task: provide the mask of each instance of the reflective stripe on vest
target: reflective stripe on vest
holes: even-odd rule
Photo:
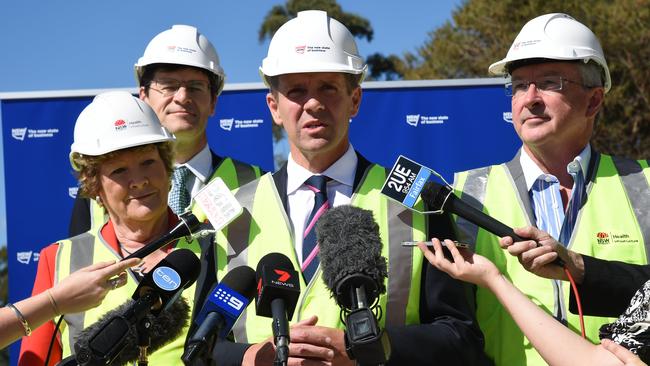
[[[398,325],[419,323],[419,301],[421,274],[423,258],[419,250],[405,250],[401,245],[402,240],[425,240],[425,217],[407,210],[398,204],[384,198],[379,192],[387,174],[385,169],[377,165],[370,167],[352,198],[351,204],[366,209],[372,210],[378,223],[383,241],[382,255],[388,259],[389,278],[386,282],[387,294],[379,297],[383,313],[380,325]],[[259,179],[240,188],[235,195],[245,209],[243,214],[217,235],[218,278],[222,278],[231,269],[241,265],[248,265],[254,269],[262,257],[270,252],[282,253],[292,260],[293,268],[299,268],[294,246],[292,229],[271,174],[266,174]],[[313,315],[319,315],[319,325],[343,329],[339,309],[322,279],[319,267],[309,284],[300,276],[301,294],[291,323]],[[271,336],[271,319],[255,316],[254,308],[249,307],[236,324],[233,330],[237,342],[259,342]]]
[[[95,236],[89,232],[58,242],[59,246],[56,257],[55,278],[55,285],[73,272],[91,264],[106,261],[112,261],[122,259],[99,235]],[[96,322],[102,315],[119,306],[132,296],[137,286],[137,280],[131,272],[127,271],[129,278],[126,285],[110,291],[99,306],[81,313],[71,314],[66,314],[62,323],[61,334],[63,358],[70,356],[74,348],[75,339],[83,329]],[[189,328],[189,323],[177,339],[149,355],[149,361],[153,364],[177,364],[182,354],[186,335]],[[200,256],[200,244],[196,241],[187,243],[184,239],[180,239],[174,249],[187,248]],[[190,312],[193,307],[195,284],[181,293],[190,306]]]
[[[581,209],[568,246],[571,250],[592,256],[641,264],[648,263],[648,232],[650,225],[647,214],[650,207],[650,188],[648,184],[648,168],[639,162],[595,154],[592,156],[596,168],[587,187],[588,198]],[[513,228],[534,224],[528,193],[519,188],[523,179],[517,157],[510,163],[457,174],[454,186],[465,200],[471,191],[476,207]],[[489,291],[477,288],[477,318],[485,336],[487,354],[499,365],[542,365],[546,364],[523,335],[506,311]],[[569,290],[568,283],[562,283],[563,303],[557,304],[552,281],[538,277],[526,271],[515,258],[499,247],[498,238],[470,224],[457,227],[463,230],[476,246],[476,252],[491,259],[504,274],[534,302],[553,315],[559,310],[566,315],[569,326],[575,331],[579,331],[578,315],[568,314],[563,305],[568,304]],[[586,317],[585,322],[587,337],[593,341],[598,341],[598,330],[600,325],[613,320],[608,318]]]

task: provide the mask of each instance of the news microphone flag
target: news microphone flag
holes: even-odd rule
[[[433,170],[401,155],[400,155],[396,161],[388,176],[381,190],[381,193],[409,208],[413,209],[422,189],[432,174],[442,178],[440,175]]]
[[[208,220],[215,230],[219,231],[236,218],[243,212],[243,208],[228,188],[221,178],[217,177],[200,190],[193,199],[194,201],[203,212]],[[199,213],[197,216],[201,216]]]

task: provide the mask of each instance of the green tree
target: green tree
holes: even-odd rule
[[[603,0],[584,1],[578,0],[533,0],[524,2],[511,0],[502,1],[478,0],[468,0],[452,14],[452,19],[439,28],[429,33],[429,39],[414,53],[405,53],[397,71],[407,79],[434,79],[488,77],[487,69],[490,64],[504,57],[512,42],[525,22],[539,15],[554,12],[563,12],[569,14],[592,29],[602,43],[611,73],[613,87],[607,95],[604,107],[592,141],[595,147],[603,152],[636,158],[650,158],[650,74],[650,48],[646,46],[650,41],[650,0],[620,0],[615,2]]]

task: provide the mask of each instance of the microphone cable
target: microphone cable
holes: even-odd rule
[[[579,294],[575,281],[570,272],[565,265],[563,269],[568,278],[573,292],[575,297],[578,311],[580,325],[582,338],[586,340],[586,335],[584,321],[584,317],[581,304],[581,300]]]
[[[56,323],[55,328],[50,341],[49,344],[47,355],[43,366],[47,366],[49,363],[49,359],[50,359],[54,341],[55,341],[57,333],[63,320],[64,316],[62,313],[59,317],[58,321]]]

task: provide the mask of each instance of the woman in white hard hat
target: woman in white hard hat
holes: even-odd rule
[[[160,123],[154,111],[144,102],[125,92],[108,92],[97,96],[81,113],[76,122],[70,156],[71,164],[78,173],[81,195],[94,198],[105,208],[109,218],[104,225],[77,236],[53,244],[41,252],[33,295],[45,291],[84,265],[107,260],[119,260],[141,248],[147,243],[162,236],[178,223],[178,218],[168,207],[167,200],[173,161],[172,143],[176,139]],[[172,250],[184,247],[198,254],[200,250],[198,242],[181,239],[146,256],[135,271],[129,271],[130,280],[122,287],[117,288],[109,281],[104,286],[114,288],[99,306],[81,313],[63,315],[65,321],[52,350],[51,364],[71,355],[76,337],[85,328],[94,323],[104,314],[120,305],[132,296],[143,273],[148,272]],[[23,339],[19,365],[44,364],[50,341],[55,331],[54,322],[48,322]],[[179,361],[185,337],[180,337],[150,355],[149,359],[152,364],[169,364]],[[194,287],[184,291],[183,295],[192,305]]]

